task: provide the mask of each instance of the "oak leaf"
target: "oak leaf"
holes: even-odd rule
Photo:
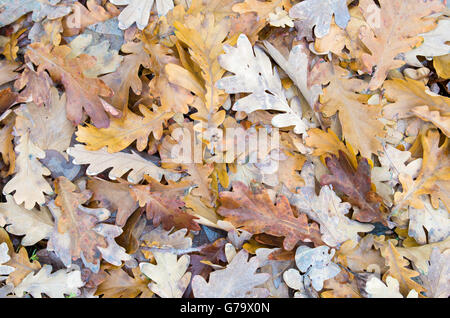
[[[373,276],[367,281],[365,289],[369,296],[369,298],[404,298],[402,294],[399,291],[399,283],[397,279],[390,276],[386,276],[386,285],[380,280],[374,276]],[[418,298],[418,294],[413,288],[408,294],[406,298]]]
[[[0,279],[1,281],[5,279],[6,279],[6,277],[2,275],[8,275],[14,271],[15,271],[15,268],[5,264],[10,261],[11,258],[8,254],[8,245],[4,242],[0,244]]]
[[[450,27],[450,20],[446,19],[438,20],[438,26],[431,31],[423,34],[419,34],[424,40],[422,44],[417,48],[405,53],[405,61],[409,64],[418,67],[422,67],[422,65],[416,56],[423,56],[427,57],[442,56],[450,53],[450,45],[446,44],[450,39],[449,35],[447,31]]]
[[[383,243],[380,247],[380,251],[385,260],[386,265],[390,268],[382,275],[384,280],[389,276],[393,277],[399,282],[400,288],[400,293],[403,295],[407,295],[413,288],[418,294],[426,290],[423,287],[412,279],[414,277],[419,276],[419,273],[406,267],[409,265],[409,261],[404,258],[397,250],[391,241]]]
[[[417,81],[407,78],[405,80],[399,79],[393,79],[384,82],[383,86],[385,93],[387,99],[390,103],[383,107],[383,117],[390,119],[402,119],[416,116],[426,121],[430,121],[438,127],[442,129],[445,134],[449,137],[450,127],[449,121],[450,113],[450,98],[431,93],[425,85],[421,81]]]
[[[109,153],[113,153],[118,152],[128,147],[132,142],[137,141],[137,150],[142,151],[147,147],[150,134],[157,140],[161,138],[163,130],[163,123],[172,117],[173,113],[165,111],[155,107],[153,112],[145,106],[141,104],[138,108],[144,117],[140,116],[125,108],[124,115],[120,118],[112,119],[108,128],[98,128],[88,124],[84,127],[80,125],[76,133],[78,141],[86,144],[86,150],[95,151],[106,147]]]
[[[310,241],[320,245],[321,241],[319,229],[316,223],[308,224],[308,220],[305,214],[300,214],[297,218],[294,214],[285,196],[280,196],[276,206],[272,201],[267,191],[261,191],[253,192],[241,182],[235,182],[233,185],[233,192],[221,192],[220,197],[221,205],[217,212],[221,215],[225,217],[225,221],[229,221],[239,228],[241,228],[254,234],[265,233],[276,236],[285,236],[283,245],[286,250],[292,250],[298,241]]]
[[[434,248],[431,254],[429,262],[430,266],[427,275],[421,276],[421,277],[424,282],[424,286],[426,289],[426,296],[434,298],[448,298],[450,295],[450,271],[448,265],[450,258],[450,250],[446,250],[441,253],[438,248]]]
[[[0,229],[0,244],[7,247],[9,260],[7,261],[6,266],[12,267],[15,270],[9,274],[6,280],[6,284],[11,284],[16,287],[28,274],[40,269],[41,267],[40,263],[37,260],[31,261],[27,251],[25,247],[21,247],[16,253],[12,243],[7,232],[3,229]],[[0,265],[0,267],[3,266],[5,265]],[[4,275],[4,273],[1,274]]]
[[[320,231],[322,235],[322,239],[328,246],[337,246],[349,239],[359,240],[358,232],[370,232],[374,228],[372,225],[364,224],[351,220],[345,215],[349,213],[351,205],[346,202],[342,202],[330,186],[323,186],[320,191],[318,197],[315,192],[315,187],[314,168],[312,164],[308,163],[303,167],[301,175],[305,181],[305,186],[301,187],[295,194],[283,189],[282,192],[289,200],[292,205],[297,207],[300,212],[304,213],[311,219],[317,222],[320,226]]]
[[[317,292],[323,289],[323,285],[325,280],[335,277],[341,270],[340,267],[331,261],[334,255],[335,251],[333,248],[329,254],[329,248],[326,246],[320,246],[312,249],[306,246],[299,246],[296,251],[295,258],[295,262],[299,270],[305,274],[302,275],[294,272],[290,273],[291,277],[294,274],[299,280],[304,276]]]
[[[108,271],[108,275],[105,281],[100,284],[95,292],[96,295],[103,295],[103,298],[151,298],[153,294],[148,287],[149,280],[136,268],[132,269],[133,278],[122,269],[118,269],[113,269]]]
[[[429,267],[429,262],[432,252],[433,248],[438,248],[440,252],[442,252],[450,248],[450,238],[447,237],[445,240],[439,242],[416,246],[406,247],[398,247],[397,250],[401,255],[409,260],[414,264],[414,268],[416,268],[419,272],[424,274],[428,273]]]
[[[97,78],[88,78],[82,73],[96,64],[96,58],[83,54],[75,58],[68,58],[71,52],[71,48],[67,46],[58,46],[53,48],[37,43],[33,43],[28,47],[27,56],[32,62],[38,65],[38,72],[47,69],[54,80],[63,84],[65,88],[67,99],[66,110],[67,108],[67,118],[71,120],[74,124],[78,124],[82,121],[83,109],[90,116],[94,124],[100,128],[108,127],[109,123],[108,112],[115,116],[121,115],[115,108],[107,103],[103,98],[112,97],[113,93],[111,89],[107,87],[103,81]]]
[[[63,33],[64,36],[73,36],[79,34],[89,26],[97,23],[111,19],[119,14],[120,12],[116,7],[110,3],[106,3],[105,6],[100,5],[96,0],[87,0],[86,6],[79,2],[75,2],[72,7],[72,13],[64,18],[63,21],[64,32]]]
[[[130,182],[135,184],[140,182],[144,177],[144,175],[148,175],[157,180],[160,181],[163,176],[168,180],[176,181],[180,178],[180,174],[175,172],[164,169],[159,167],[151,161],[144,159],[135,152],[129,153],[122,152],[110,154],[104,149],[93,151],[88,151],[82,144],[77,144],[72,147],[68,148],[67,153],[74,157],[74,164],[88,164],[89,166],[86,172],[89,175],[96,175],[110,168],[114,168],[109,172],[108,176],[111,180],[115,180],[121,177],[128,172],[129,172],[127,179]]]
[[[438,199],[441,199],[447,209],[450,205],[449,196],[448,196],[450,184],[449,178],[450,174],[450,168],[449,145],[448,138],[446,138],[443,144],[439,146],[440,142],[440,133],[436,130],[431,129],[421,136],[421,141],[423,149],[423,158],[422,167],[415,181],[412,177],[404,173],[399,175],[399,179],[403,187],[402,192],[398,192],[394,194],[395,205],[392,211],[397,211],[409,205],[417,209],[421,209],[425,207],[419,196],[424,194],[430,194],[431,198],[431,203],[434,208],[439,207]]]
[[[444,6],[440,0],[423,1],[415,2],[407,2],[400,0],[379,0],[380,8],[375,4],[373,0],[361,0],[359,6],[369,26],[362,26],[360,30],[360,37],[362,41],[372,54],[363,53],[362,60],[370,74],[375,66],[375,70],[369,85],[369,89],[374,90],[381,87],[389,71],[400,67],[406,63],[396,57],[400,54],[408,52],[421,43],[421,39],[419,34],[429,31],[435,27],[435,22],[433,18],[426,17],[443,10]]]
[[[57,194],[56,200],[50,205],[50,209],[55,219],[56,230],[50,237],[48,249],[55,251],[66,266],[70,265],[72,261],[81,258],[85,266],[95,273],[99,271],[101,258],[114,265],[118,266],[122,264],[122,260],[129,260],[130,256],[126,254],[124,249],[115,242],[114,238],[120,235],[123,231],[118,227],[110,224],[100,223],[109,218],[110,212],[105,209],[92,209],[82,206],[91,196],[91,191],[86,191],[78,192],[76,186],[64,177],[60,177],[55,180],[55,190]]]
[[[301,36],[305,36],[312,39],[312,30],[314,27],[314,35],[319,38],[325,36],[329,31],[331,22],[333,15],[336,23],[339,27],[345,29],[350,19],[350,15],[348,11],[346,0],[306,0],[293,6],[289,12],[290,17],[300,20],[296,24]]]
[[[45,202],[45,198],[44,194],[50,194],[54,192],[44,177],[50,175],[50,171],[41,164],[39,160],[45,158],[45,152],[39,148],[32,142],[29,130],[22,131],[19,133],[21,134],[15,149],[17,153],[15,174],[11,180],[7,183],[3,189],[3,194],[9,194],[15,191],[13,196],[16,203],[21,205],[23,202],[26,209],[32,209],[36,203],[42,206]]]
[[[328,118],[337,113],[341,124],[343,137],[347,142],[360,151],[361,155],[368,158],[382,149],[379,139],[385,137],[384,124],[379,120],[381,117],[381,106],[377,105],[370,105],[365,101],[367,100],[361,92],[367,87],[367,83],[359,79],[350,77],[350,72],[337,65],[330,65],[327,71],[328,75],[322,84],[330,84],[323,90],[323,94],[319,97],[322,105],[320,109]],[[317,64],[320,68],[320,63]]]
[[[56,88],[52,87],[49,92],[49,99],[44,103],[45,107],[41,107],[34,103],[30,103],[20,106],[16,111],[16,128],[24,131],[28,129],[30,133],[30,138],[33,143],[42,150],[55,150],[63,154],[71,143],[74,128],[70,121],[66,118],[66,93],[60,96]]]
[[[308,122],[302,118],[301,110],[294,110],[289,105],[277,71],[273,69],[269,58],[262,49],[256,46],[252,48],[251,43],[245,35],[240,35],[237,42],[237,46],[233,47],[228,45],[224,46],[225,53],[219,57],[220,65],[225,69],[235,74],[235,75],[222,78],[216,84],[217,88],[223,89],[228,93],[250,93],[249,95],[240,99],[234,104],[232,109],[236,111],[244,111],[248,114],[258,110],[272,110],[285,112],[276,116],[272,120],[272,124],[277,127],[284,127],[295,126],[294,131],[297,133],[304,133],[308,127]],[[307,63],[306,55],[301,52],[301,48],[297,47],[294,51],[293,56],[298,52],[304,55],[300,55],[301,62]],[[298,76],[305,80],[305,73]],[[303,80],[302,88],[306,86]],[[271,54],[275,54],[274,48]],[[269,48],[271,44],[267,44]]]
[[[106,101],[118,109],[125,109],[128,104],[130,87],[136,95],[141,95],[143,88],[143,83],[139,75],[139,70],[141,66],[148,68],[150,67],[150,58],[148,54],[145,50],[143,42],[126,42],[121,49],[122,53],[128,54],[124,56],[121,64],[115,72],[102,76],[101,79],[110,89],[114,91],[114,95],[106,98]]]
[[[7,203],[0,203],[0,226],[6,226],[6,230],[10,233],[19,236],[23,236],[21,243],[24,246],[31,246],[44,239],[48,239],[54,224],[50,213],[46,207],[42,206],[39,210],[35,209],[29,210],[15,203],[11,195],[6,196]]]
[[[380,200],[376,194],[371,189],[371,185],[370,168],[367,159],[363,158],[359,160],[356,172],[341,151],[338,159],[335,155],[326,159],[326,164],[331,174],[322,176],[321,181],[322,186],[332,184],[336,191],[341,191],[347,196],[347,200],[358,208],[354,213],[353,218],[362,222],[379,222],[388,227],[387,216],[380,211]]]
[[[420,244],[435,243],[443,240],[450,236],[450,223],[449,214],[441,202],[439,202],[438,208],[434,209],[430,202],[429,198],[425,197],[424,199],[422,196],[422,201],[424,206],[423,209],[416,209],[410,206],[408,211],[409,219],[408,235],[412,237]]]
[[[271,276],[265,273],[255,273],[260,265],[257,258],[253,257],[248,260],[248,254],[245,250],[241,250],[228,265],[225,269],[215,271],[210,274],[208,283],[201,275],[196,275],[192,281],[193,293],[196,298],[241,298],[245,297],[258,298],[268,297],[268,291],[264,288],[257,288]]]
[[[55,19],[63,17],[71,12],[71,7],[64,3],[60,4],[61,0],[55,0],[50,2],[46,1],[22,0],[4,0],[2,3],[2,11],[0,14],[0,27],[10,24],[29,12],[33,12],[32,16],[32,20],[36,22],[40,21],[46,17],[49,19]]]
[[[13,86],[18,90],[22,90],[19,95],[17,101],[20,102],[32,102],[39,106],[41,106],[50,99],[50,90],[53,84],[53,83],[49,75],[44,71],[37,72],[30,68],[31,67],[26,67],[19,79],[17,79]]]
[[[188,268],[190,259],[189,255],[184,255],[177,259],[177,255],[169,253],[153,252],[156,260],[156,265],[148,263],[140,263],[139,267],[142,273],[143,273],[153,281],[149,285],[150,290],[162,298],[181,298],[190,281],[191,273],[186,271]]]
[[[152,219],[155,226],[162,224],[164,229],[168,230],[175,226],[178,228],[187,228],[196,231],[201,229],[195,221],[195,217],[184,210],[185,204],[183,200],[184,193],[189,187],[188,183],[184,182],[179,183],[173,183],[166,186],[159,185],[159,189],[146,185],[141,185],[133,186],[130,191],[131,196],[138,202],[141,207],[146,207],[146,214],[148,219]]]
[[[146,27],[149,21],[150,13],[153,6],[155,0],[110,0],[111,3],[117,5],[126,5],[127,7],[123,9],[118,18],[119,22],[119,27],[124,30],[129,28],[133,23],[136,23],[137,27],[142,30]],[[159,16],[163,16],[174,7],[173,0],[156,0],[156,9]]]
[[[79,270],[67,271],[64,268],[52,273],[52,266],[46,264],[36,274],[32,273],[25,277],[19,285],[15,287],[14,292],[18,297],[23,297],[25,292],[33,296],[33,298],[42,298],[42,293],[52,298],[64,298],[65,295],[78,295],[80,292],[79,288],[85,285],[84,284],[81,279],[81,273]]]
[[[137,204],[130,195],[130,189],[129,184],[122,182],[117,183],[109,182],[99,178],[89,178],[87,182],[87,188],[93,192],[92,200],[96,200],[100,202],[101,206],[113,212],[117,211],[116,218],[116,225],[123,227],[130,216],[137,208]]]
[[[344,153],[350,161],[353,166],[357,168],[357,163],[356,154],[353,152],[352,148],[340,141],[337,135],[330,129],[326,132],[318,128],[313,128],[307,131],[308,136],[305,139],[305,143],[308,147],[312,147],[314,149],[312,154],[315,156],[321,156],[327,154],[333,154],[338,156],[340,151]]]
[[[359,242],[351,240],[344,242],[336,253],[336,262],[346,267],[355,272],[369,272],[373,271],[384,272],[387,270],[384,259],[378,250],[374,249],[374,239],[372,234],[369,234],[360,239]]]

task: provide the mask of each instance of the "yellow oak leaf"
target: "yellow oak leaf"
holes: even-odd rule
[[[349,72],[336,64],[329,72],[329,76],[326,82],[330,82],[319,99],[322,105],[321,110],[328,118],[338,112],[339,119],[342,126],[342,130],[344,139],[358,150],[363,157],[370,158],[372,153],[376,154],[383,149],[379,139],[385,136],[384,125],[379,119],[381,118],[381,106],[377,105],[370,105],[366,102],[367,98],[360,92],[367,87],[367,83],[357,78],[349,78]]]
[[[421,141],[423,149],[423,158],[422,167],[417,177],[414,181],[410,175],[403,173],[400,174],[399,179],[403,187],[403,191],[394,194],[395,205],[392,212],[396,212],[409,205],[417,209],[424,209],[424,203],[419,197],[424,194],[430,194],[432,206],[436,209],[439,207],[439,198],[449,210],[450,206],[450,167],[449,144],[449,139],[446,137],[444,142],[440,145],[440,133],[436,130],[431,129],[421,136]]]
[[[174,115],[172,112],[167,112],[163,109],[155,107],[153,112],[144,105],[139,105],[139,110],[144,116],[140,116],[129,110],[125,111],[123,117],[112,119],[108,128],[98,128],[89,124],[85,127],[79,125],[77,133],[77,141],[85,143],[87,150],[95,151],[106,147],[109,153],[119,152],[129,146],[133,141],[137,140],[137,147],[138,151],[142,151],[147,147],[149,135],[152,133],[157,141],[161,138],[163,130],[163,123]]]

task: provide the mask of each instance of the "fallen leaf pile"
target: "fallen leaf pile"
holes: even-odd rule
[[[0,184],[2,191],[0,206],[0,297],[200,298],[204,297],[395,298],[450,297],[450,145],[450,9],[445,0],[0,0]],[[264,147],[254,141],[264,135],[270,142]]]

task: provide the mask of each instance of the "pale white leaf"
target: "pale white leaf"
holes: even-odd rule
[[[24,246],[31,246],[43,239],[47,239],[53,229],[54,224],[50,213],[46,207],[42,206],[40,210],[36,209],[29,210],[15,203],[11,195],[6,196],[7,203],[0,203],[0,226],[6,226],[6,230],[10,233],[19,236],[23,236],[21,243]]]
[[[422,56],[429,57],[440,56],[445,55],[450,53],[450,45],[446,43],[450,41],[450,19],[443,19],[438,21],[438,25],[435,29],[429,32],[418,35],[424,38],[424,42],[419,47],[405,53],[405,59],[406,63],[417,67],[421,67],[423,66],[417,58],[417,56]]]
[[[306,246],[299,246],[296,251],[295,260],[297,266],[300,271],[304,273],[305,276],[308,276],[311,281],[313,288],[317,291],[322,290],[324,281],[334,277],[341,271],[340,267],[331,261],[336,251],[333,248],[329,254],[329,247],[324,245],[314,248],[310,248]]]
[[[156,250],[153,254],[156,260],[156,265],[148,263],[140,263],[140,268],[141,272],[151,279],[153,282],[149,284],[149,287],[154,293],[163,298],[181,298],[190,281],[191,273],[186,271],[189,265],[190,259],[189,255],[183,255],[178,260],[176,254],[156,252]]]
[[[311,39],[312,35],[312,30],[314,27],[314,33],[316,37],[321,38],[329,33],[331,23],[333,15],[335,22],[340,28],[345,29],[350,19],[350,15],[347,6],[347,0],[305,0],[305,1],[298,3],[291,8],[289,12],[290,17],[299,20],[297,29],[299,30],[300,36],[306,36]]]
[[[245,250],[241,250],[233,259],[231,263],[224,269],[213,271],[209,277],[209,283],[200,275],[193,276],[192,285],[195,298],[255,298],[267,297],[269,293],[267,289],[257,287],[269,279],[270,275],[263,273],[255,273],[260,266],[258,259],[253,257],[248,260],[248,254]]]
[[[84,164],[88,164],[89,166],[86,171],[87,175],[96,175],[107,169],[112,168],[108,176],[112,180],[119,178],[129,171],[128,177],[128,181],[135,184],[141,181],[144,177],[144,175],[148,175],[156,180],[160,181],[163,176],[168,180],[177,181],[180,177],[179,173],[169,171],[159,167],[150,161],[143,158],[136,153],[132,152],[131,154],[122,152],[112,153],[108,153],[105,148],[97,151],[92,151],[86,150],[84,146],[80,144],[77,144],[72,147],[68,148],[67,153],[74,157],[73,163],[79,165]]]
[[[26,292],[35,298],[42,298],[42,293],[52,298],[64,298],[65,295],[78,295],[80,292],[79,288],[81,288],[84,284],[81,279],[81,272],[77,270],[67,272],[66,268],[59,270],[52,274],[52,266],[45,264],[36,274],[31,273],[26,276],[19,285],[15,287],[14,292],[18,297],[23,297]]]

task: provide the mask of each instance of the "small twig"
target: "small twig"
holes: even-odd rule
[[[199,252],[207,245],[202,245],[194,248],[180,249],[174,248],[169,246],[159,247],[153,246],[155,247],[140,247],[144,250],[147,250],[152,252],[155,251],[165,253],[170,253],[178,255],[186,254],[194,252]]]

